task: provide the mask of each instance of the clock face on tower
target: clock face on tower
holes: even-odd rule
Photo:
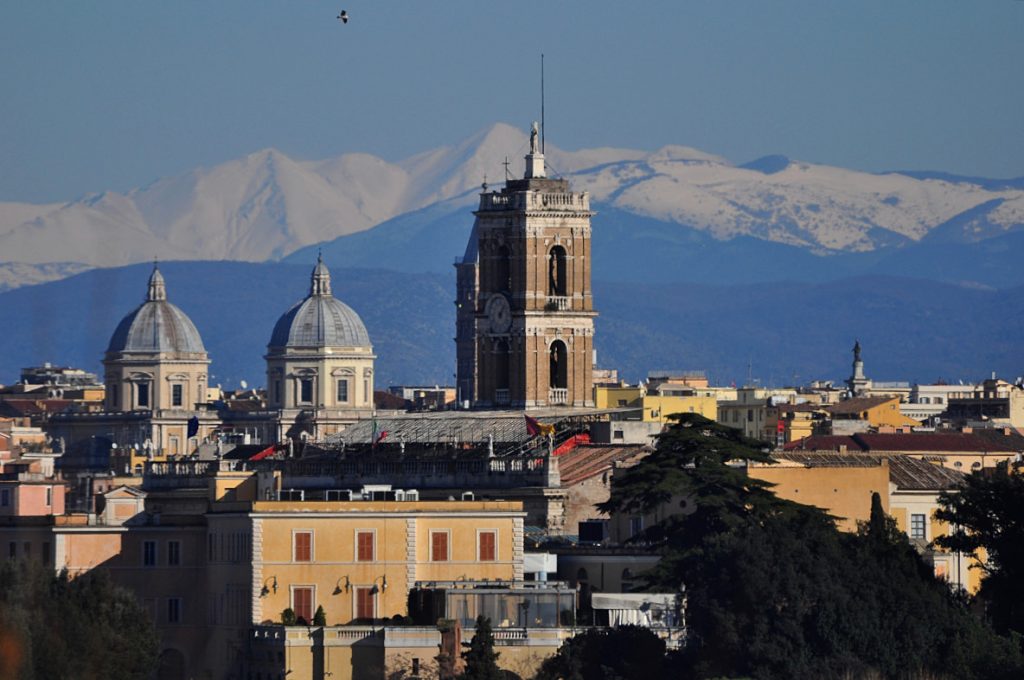
[[[500,294],[496,294],[489,299],[486,305],[486,312],[488,319],[490,332],[496,334],[506,333],[509,329],[511,325],[511,315],[509,303],[505,297]]]

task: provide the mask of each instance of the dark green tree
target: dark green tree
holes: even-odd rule
[[[104,572],[89,573],[72,579],[65,573],[55,575],[36,562],[0,562],[0,648],[15,649],[15,667],[10,667],[11,659],[1,650],[0,678],[149,678],[156,668],[158,641],[148,615],[131,594],[113,584]]]
[[[659,440],[654,453],[615,479],[612,497],[601,509],[610,512],[650,513],[656,509],[666,518],[644,536],[660,545],[663,555],[660,566],[648,573],[651,587],[675,590],[685,586],[688,643],[678,658],[681,674],[693,677],[809,678],[832,677],[905,677],[924,674],[956,678],[1012,677],[1023,669],[1019,652],[974,620],[945,584],[936,579],[905,536],[883,512],[881,498],[873,498],[871,517],[857,534],[839,533],[833,519],[821,510],[777,498],[766,483],[748,477],[742,461],[768,461],[760,443],[743,438],[739,432],[695,415],[683,415]]]
[[[317,626],[326,626],[326,615],[324,610],[322,606],[318,606],[314,614],[313,618],[312,625]]]
[[[504,674],[497,664],[499,653],[494,651],[494,641],[490,619],[481,615],[477,617],[474,635],[466,650],[461,655],[465,663],[464,672],[460,675],[461,680],[504,680]]]
[[[961,529],[935,542],[947,549],[980,557],[982,549],[986,554],[980,566],[984,573],[978,595],[994,628],[1005,635],[1011,632],[1024,635],[1024,474],[1020,463],[1012,464],[1002,462],[993,470],[981,470],[967,477],[962,488],[955,492],[942,494],[939,501],[941,507],[935,516]]]
[[[534,680],[652,680],[656,678],[674,677],[670,671],[664,642],[648,629],[635,626],[624,626],[607,630],[589,629],[566,641],[555,655],[545,660]]]

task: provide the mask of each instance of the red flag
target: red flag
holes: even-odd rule
[[[253,461],[263,460],[274,454],[277,449],[277,444],[272,444],[266,448],[253,456],[248,460]]]
[[[375,444],[379,443],[385,439],[388,435],[388,433],[385,429],[378,434],[378,435],[374,443]]]

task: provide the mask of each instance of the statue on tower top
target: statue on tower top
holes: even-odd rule
[[[535,154],[539,153],[539,146],[538,142],[539,132],[539,125],[535,120],[532,124],[530,138],[530,153]]]

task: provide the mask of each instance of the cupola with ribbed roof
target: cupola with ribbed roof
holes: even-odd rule
[[[268,406],[275,409],[330,409],[341,411],[372,408],[374,355],[368,332],[358,314],[351,308],[333,295],[331,273],[320,256],[311,274],[309,294],[293,306],[279,318],[272,332],[266,357],[268,370]]]
[[[145,301],[121,320],[111,337],[104,357],[107,409],[117,411],[187,410],[206,399],[208,356],[196,326],[180,308],[168,301],[166,281],[155,264],[148,282]]]

